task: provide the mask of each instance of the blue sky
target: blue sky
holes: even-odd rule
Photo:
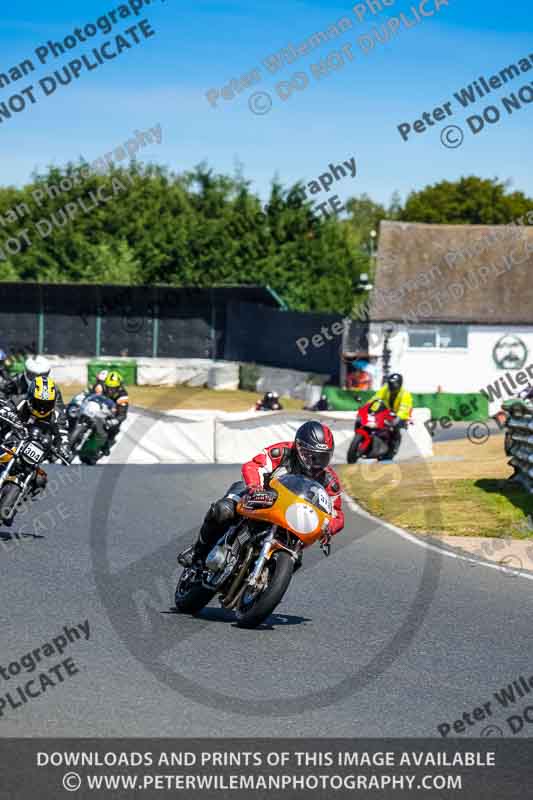
[[[419,6],[421,0],[397,0],[374,16],[369,11],[360,23],[351,4],[326,0],[197,0],[193,3],[155,0],[136,18],[122,19],[110,34],[101,34],[76,47],[65,56],[39,66],[34,50],[51,39],[61,41],[77,27],[92,22],[121,4],[117,0],[39,3],[32,0],[3,10],[0,26],[1,73],[29,57],[38,66],[33,74],[0,90],[0,103],[98,45],[145,17],[157,34],[91,72],[83,71],[79,79],[48,97],[36,90],[37,103],[0,124],[2,183],[23,184],[34,170],[84,156],[91,161],[131,138],[134,131],[162,124],[163,144],[144,148],[142,156],[182,172],[205,159],[217,172],[233,172],[237,164],[264,200],[274,175],[287,185],[299,179],[306,183],[327,170],[329,163],[356,157],[358,177],[341,181],[335,190],[341,199],[364,192],[385,203],[397,189],[402,196],[429,183],[470,174],[512,180],[512,186],[533,196],[533,174],[529,149],[533,119],[533,103],[511,116],[503,111],[500,122],[473,136],[465,124],[465,118],[491,104],[533,80],[533,70],[465,111],[453,99],[453,93],[479,76],[488,77],[533,52],[526,0],[503,5],[493,0],[452,0],[409,30],[402,25],[394,38],[364,54],[357,43],[358,38],[403,12],[412,17],[411,6]],[[299,44],[317,31],[324,30],[345,15],[354,23],[352,28],[272,75],[261,60],[291,43]],[[403,143],[396,127],[452,99],[454,117]],[[261,80],[231,100],[220,99],[215,109],[207,102],[206,91],[221,87],[259,67]],[[310,66],[347,43],[352,44],[353,61],[317,81]],[[276,92],[276,83],[304,71],[310,83],[283,103]],[[462,148],[446,150],[440,142],[440,130],[447,124],[458,124],[466,132]],[[273,104],[270,113],[256,116],[249,110],[248,99],[255,91],[269,92]],[[426,0],[427,11],[441,0]]]

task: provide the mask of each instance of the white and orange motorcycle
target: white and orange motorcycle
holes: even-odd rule
[[[179,580],[175,594],[176,609],[183,613],[198,614],[218,592],[222,606],[235,611],[238,623],[241,627],[254,628],[261,624],[278,606],[289,586],[295,567],[301,563],[302,551],[320,540],[324,555],[329,555],[330,546],[327,531],[333,516],[332,500],[323,487],[317,482],[300,475],[286,474],[271,479],[268,488],[251,496],[245,495],[237,505],[237,520],[212,548],[205,561],[205,568],[200,575],[197,567],[185,568]]]

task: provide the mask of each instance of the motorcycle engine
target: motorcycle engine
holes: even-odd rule
[[[209,576],[206,581],[212,589],[222,585],[233,573],[238,563],[241,549],[243,545],[249,541],[250,535],[247,530],[241,530],[233,540],[231,544],[217,544],[209,553],[205,561],[205,566],[208,571]]]
[[[209,553],[205,561],[205,565],[208,570],[215,573],[220,571],[225,566],[228,552],[224,546],[220,545],[216,545]]]

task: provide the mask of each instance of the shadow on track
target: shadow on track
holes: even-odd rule
[[[0,531],[0,542],[18,541],[22,539],[44,539],[45,537],[41,535],[30,533],[19,532],[13,531]]]
[[[258,631],[265,630],[272,631],[277,627],[284,627],[304,624],[312,621],[311,619],[296,615],[273,613],[268,618],[266,622],[259,626],[254,630]],[[230,610],[214,607],[205,607],[202,612],[194,617],[203,622],[215,622],[229,624],[233,624],[233,627],[238,627],[236,621],[234,613]],[[181,615],[174,607],[160,613],[174,615],[182,617],[188,615]]]

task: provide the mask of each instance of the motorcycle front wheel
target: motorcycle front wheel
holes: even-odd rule
[[[85,434],[86,430],[85,426],[80,423],[76,423],[74,428],[72,432],[69,437],[69,445],[73,452],[77,448]]]
[[[377,458],[378,461],[391,460],[395,457],[400,447],[401,441],[401,437],[396,438],[391,440],[388,448],[386,452]]]
[[[7,527],[11,527],[15,516],[10,516],[11,512],[17,501],[21,490],[18,486],[12,483],[10,483],[3,486],[0,491],[0,524],[3,524]]]
[[[268,571],[266,587],[257,593],[253,593],[246,589],[236,610],[238,625],[245,628],[255,628],[268,618],[281,601],[290,583],[294,568],[294,562],[291,556],[286,551],[277,551],[270,558],[263,569]]]
[[[360,458],[361,454],[359,450],[362,439],[360,435],[356,434],[353,439],[348,450],[347,459],[347,464],[354,464]]]
[[[216,592],[204,588],[198,580],[191,579],[192,570],[185,569],[178,582],[175,593],[175,605],[177,610],[182,613],[194,615],[199,613],[211,600]]]

